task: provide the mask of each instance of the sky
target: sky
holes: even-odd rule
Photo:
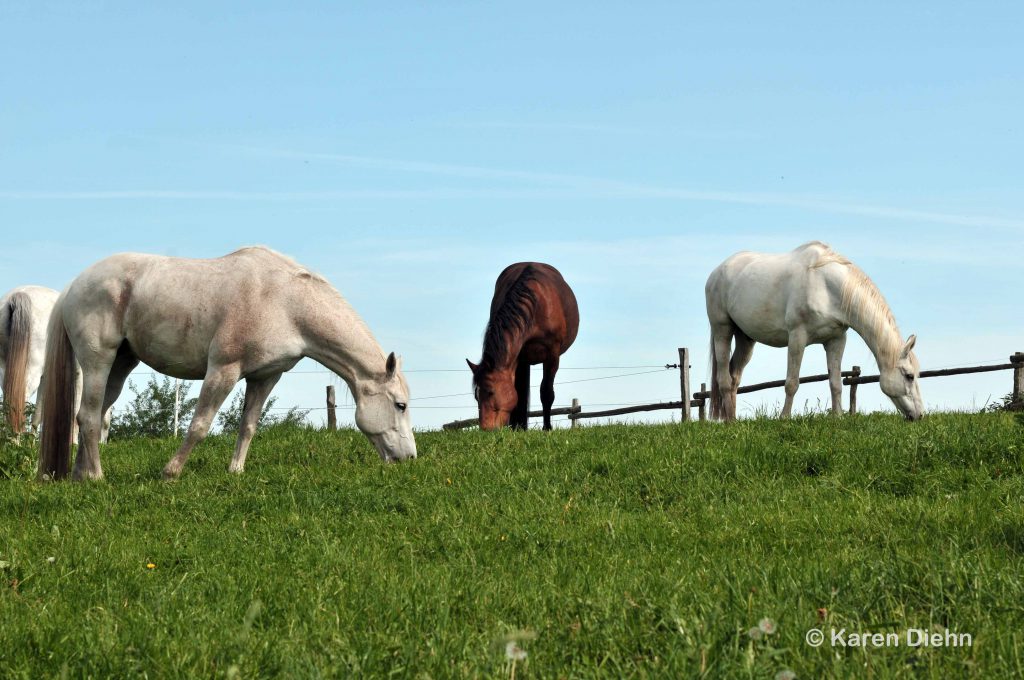
[[[476,414],[464,358],[478,359],[495,277],[509,263],[534,259],[556,265],[576,292],[582,313],[579,338],[562,360],[556,405],[578,397],[585,408],[679,399],[678,371],[658,367],[677,361],[677,347],[691,347],[695,389],[706,377],[708,333],[702,286],[712,268],[737,250],[787,251],[811,239],[824,240],[866,270],[885,295],[905,336],[915,332],[923,369],[1001,362],[1024,347],[1024,322],[1019,295],[1024,234],[1023,167],[1024,50],[1020,38],[1024,6],[1011,2],[717,3],[192,3],[0,2],[0,291],[31,283],[61,289],[91,263],[116,252],[135,251],[187,257],[217,257],[247,244],[267,244],[326,276],[365,319],[385,350],[400,353],[411,389],[413,425],[426,429]],[[921,391],[929,409],[976,409],[1010,391],[1009,372],[924,380]],[[305,360],[276,388],[277,407],[307,406],[312,422],[323,422],[324,385],[343,383]],[[757,346],[744,382],[784,378],[785,350]],[[779,409],[782,390],[741,397],[740,416]],[[876,371],[870,352],[852,331],[843,365]],[[804,385],[795,399],[799,410],[827,407],[826,386]],[[873,384],[857,395],[862,410],[894,410]],[[824,352],[817,346],[805,354],[803,373],[824,373]],[[678,416],[663,410],[631,417],[652,422]],[[352,423],[351,407],[338,420]]]

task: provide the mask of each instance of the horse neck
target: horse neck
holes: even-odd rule
[[[383,351],[364,322],[344,298],[326,283],[315,282],[310,291],[303,291],[298,313],[301,332],[306,345],[306,355],[322,364],[345,380],[354,397],[358,399],[357,383],[378,378],[383,372],[386,360]]]
[[[526,341],[531,323],[526,323],[521,326],[515,326],[502,333],[500,338],[488,339],[484,346],[481,364],[489,367],[493,371],[512,368],[516,365],[518,357]]]
[[[518,356],[529,335],[537,313],[538,293],[531,288],[527,270],[519,274],[519,279],[506,289],[502,302],[492,314],[485,336],[481,365],[493,369],[507,369],[515,364]]]
[[[890,308],[876,286],[862,272],[852,271],[843,285],[842,306],[848,325],[860,335],[873,354],[880,369],[887,370],[895,367],[903,344],[902,338]]]

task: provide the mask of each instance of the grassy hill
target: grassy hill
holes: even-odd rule
[[[106,482],[85,484],[32,482],[33,450],[5,444],[0,455],[0,677],[111,676],[186,677],[526,677],[774,677],[789,669],[798,677],[1005,677],[1024,674],[1024,423],[1007,414],[937,414],[913,424],[885,415],[711,424],[602,426],[543,433],[430,432],[418,435],[420,458],[410,464],[382,465],[360,433],[277,428],[257,435],[244,476],[227,474],[233,437],[212,437],[194,453],[179,483],[162,483],[158,474],[176,445],[169,439],[112,443],[102,451]],[[972,634],[970,647],[907,647],[907,628]],[[900,647],[832,647],[830,629],[855,633],[898,632]],[[811,627],[826,632],[825,646],[813,648],[804,641]],[[514,663],[505,657],[510,638],[529,656]]]

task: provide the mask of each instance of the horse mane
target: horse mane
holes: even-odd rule
[[[828,245],[818,241],[813,241],[801,246],[798,250],[813,247],[820,248],[818,258],[809,268],[817,269],[833,263],[843,266],[847,272],[841,289],[841,307],[845,315],[853,322],[862,326],[879,341],[878,352],[880,359],[894,366],[904,343],[891,309],[883,295],[871,278],[854,263],[835,251]]]
[[[480,365],[481,372],[490,372],[500,363],[507,361],[509,357],[509,343],[505,340],[508,335],[525,331],[532,321],[537,302],[536,295],[528,284],[537,278],[537,270],[531,265],[527,265],[506,293],[503,300],[489,320],[484,336],[483,353]]]

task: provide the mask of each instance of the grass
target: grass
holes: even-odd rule
[[[32,449],[6,444],[0,450],[0,547],[0,677],[379,677],[772,677],[788,668],[799,677],[1004,677],[1024,675],[1024,475],[1024,425],[1010,414],[935,414],[913,425],[886,415],[743,421],[732,425],[616,425],[546,433],[429,432],[417,436],[421,458],[410,464],[382,465],[359,433],[274,428],[256,437],[244,476],[228,475],[232,437],[212,437],[195,452],[179,482],[166,484],[157,477],[175,447],[169,439],[111,443],[102,453],[107,482],[42,484],[32,481]],[[973,635],[971,647],[812,648],[803,639],[813,627],[861,632],[947,629]],[[513,639],[529,656],[514,663],[506,658],[505,642]],[[775,622],[773,635],[750,635],[764,617]]]

